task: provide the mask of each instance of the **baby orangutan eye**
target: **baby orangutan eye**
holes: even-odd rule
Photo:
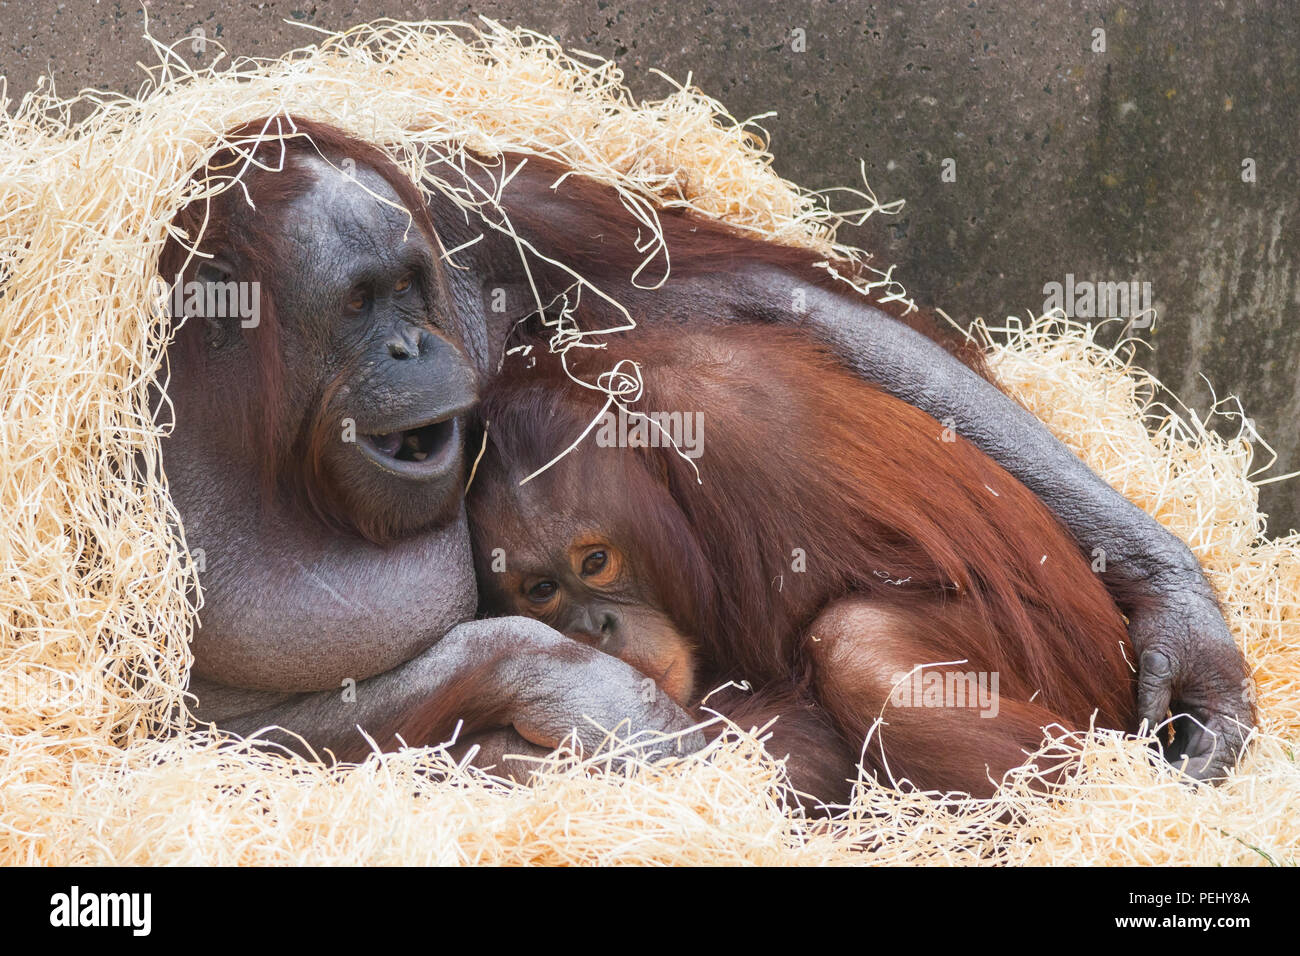
[[[602,550],[597,550],[587,555],[584,559],[581,566],[581,574],[585,577],[595,575],[601,572],[606,566],[608,558],[606,552]]]
[[[526,590],[525,594],[528,599],[534,603],[539,604],[544,604],[549,602],[555,594],[557,590],[557,586],[556,582],[549,580],[544,580],[536,583]]]

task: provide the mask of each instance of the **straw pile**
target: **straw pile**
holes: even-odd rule
[[[7,526],[0,542],[0,863],[925,863],[1295,863],[1300,817],[1290,809],[1300,792],[1294,749],[1300,738],[1300,569],[1297,538],[1263,538],[1248,441],[1215,438],[1197,418],[1152,407],[1152,380],[1094,344],[1085,328],[1038,322],[991,337],[996,368],[1027,405],[1114,485],[1189,542],[1207,566],[1257,680],[1263,729],[1236,775],[1220,788],[1189,788],[1140,744],[1109,733],[1081,737],[1085,769],[1054,799],[1033,798],[1025,778],[1011,779],[993,802],[950,802],[864,785],[845,815],[829,823],[806,822],[781,787],[781,768],[747,732],[681,763],[594,773],[602,758],[554,758],[535,787],[506,786],[427,748],[373,757],[358,767],[332,768],[224,747],[191,732],[185,701],[192,563],[168,529],[178,520],[167,494],[156,429],[145,410],[149,383],[165,382],[156,262],[188,179],[231,126],[280,111],[326,121],[385,145],[413,177],[430,149],[544,153],[620,187],[632,202],[682,203],[781,241],[853,255],[834,244],[840,217],[772,172],[762,139],[700,93],[681,87],[661,102],[634,103],[614,65],[496,25],[378,24],[333,37],[282,59],[194,71],[163,46],[150,84],[137,98],[87,92],[65,102],[46,92],[0,108],[0,429],[0,510]],[[1007,806],[1018,808],[1018,826],[998,822]],[[883,273],[877,294],[901,294]]]

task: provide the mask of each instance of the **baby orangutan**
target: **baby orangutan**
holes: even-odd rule
[[[1042,742],[1044,726],[1133,728],[1135,707],[1124,620],[1077,545],[1036,497],[975,448],[921,412],[860,381],[798,332],[727,325],[625,333],[606,350],[572,350],[568,370],[587,383],[625,357],[639,363],[645,388],[634,410],[675,413],[630,428],[601,425],[547,470],[520,484],[583,435],[605,406],[605,393],[572,382],[556,358],[542,354],[530,369],[512,369],[489,386],[481,407],[488,443],[467,497],[483,612],[527,615],[633,664],[685,707],[728,681],[747,687],[709,696],[706,705],[750,726],[778,716],[769,750],[788,755],[792,785],[827,802],[847,800],[860,755],[867,772],[927,789],[987,795]],[[967,675],[995,691],[991,700],[905,693],[921,669],[950,689]],[[680,422],[696,413],[698,446],[682,447]]]
[[[660,599],[630,566],[619,547],[594,530],[570,538],[540,539],[536,543],[550,552],[531,562],[520,550],[514,551],[525,571],[506,570],[491,577],[493,610],[537,618],[572,638],[620,658],[652,678],[673,699],[684,706],[692,703],[695,680],[694,646],[660,607]]]

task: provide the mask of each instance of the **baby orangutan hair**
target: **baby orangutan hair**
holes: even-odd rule
[[[1075,542],[1040,501],[980,451],[922,412],[857,379],[816,343],[796,331],[737,325],[698,326],[620,334],[605,350],[574,349],[562,360],[537,349],[531,368],[518,361],[488,387],[481,408],[488,443],[467,497],[483,613],[527,615],[633,664],[686,707],[730,681],[747,689],[708,696],[707,707],[754,724],[775,716],[773,751],[789,747],[791,784],[827,802],[847,800],[858,765],[888,783],[984,796],[1042,743],[1044,727],[1134,729],[1135,697],[1123,617]],[[622,358],[638,362],[645,388],[633,411],[701,416],[696,448],[633,416],[626,427],[603,423],[545,471],[520,483],[582,436],[605,406],[605,393],[574,382],[565,371],[590,384]],[[992,676],[994,702],[899,695],[899,685],[921,670],[944,677]]]

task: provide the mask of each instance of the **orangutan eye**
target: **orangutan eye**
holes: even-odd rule
[[[534,603],[543,604],[549,602],[555,594],[557,590],[557,586],[556,582],[549,580],[543,580],[535,584],[526,591],[527,598]]]
[[[410,275],[404,276],[395,283],[393,287],[393,291],[398,294],[406,292],[411,287],[412,281]]]
[[[608,560],[606,552],[602,550],[598,550],[587,555],[584,559],[581,566],[581,573],[584,577],[596,575],[602,571],[606,566]]]
[[[350,296],[346,304],[346,308],[351,313],[358,314],[364,310],[368,302],[368,296],[363,290],[354,290]]]

